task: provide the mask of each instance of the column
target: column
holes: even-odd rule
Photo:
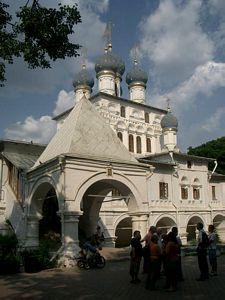
[[[178,234],[181,240],[182,244],[183,245],[187,245],[187,240],[188,232],[186,232],[186,227],[181,227],[179,228],[178,229]]]
[[[60,250],[58,254],[59,257],[58,262],[58,266],[63,267],[73,267],[77,264],[75,258],[80,250],[79,243],[78,232],[78,228],[79,218],[81,214],[78,212],[63,211],[65,212],[61,212],[62,232],[62,239],[63,245]]]
[[[27,218],[27,225],[26,240],[25,247],[30,248],[37,248],[39,245],[39,223],[40,217],[35,215],[28,215]]]
[[[63,236],[63,243],[65,246],[71,244],[75,244],[79,246],[78,231],[78,226],[80,214],[76,212],[74,212],[64,211],[63,214],[64,229]]]
[[[144,213],[146,214],[132,215],[131,214],[132,222],[132,235],[135,230],[139,230],[143,239],[144,235],[145,236],[148,230],[148,214]]]

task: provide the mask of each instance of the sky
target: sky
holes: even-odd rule
[[[178,120],[178,145],[182,152],[186,152],[189,146],[195,147],[208,141],[224,136],[225,122],[225,107],[224,103],[225,87],[225,0],[219,0],[76,0],[60,0],[62,4],[72,5],[76,2],[83,22],[75,25],[71,41],[83,45],[87,50],[87,67],[95,78],[94,66],[96,58],[103,53],[104,45],[103,35],[108,21],[113,23],[112,36],[113,52],[120,56],[124,62],[126,69],[123,78],[123,97],[128,98],[128,90],[125,80],[126,73],[133,67],[132,54],[134,47],[138,45],[139,62],[148,75],[148,80],[146,92],[146,103],[163,109],[167,107],[166,98],[169,97],[172,111]],[[56,130],[56,125],[52,118],[74,105],[73,78],[81,69],[82,60],[76,57],[54,62],[51,69],[28,69],[22,59],[15,59],[13,64],[7,66],[5,87],[0,88],[0,139],[7,139],[48,143]],[[28,0],[4,0],[10,7],[9,11],[14,14],[18,7],[24,5]],[[51,7],[56,7],[57,0],[40,0],[39,4]],[[93,93],[97,92],[97,83],[96,78]]]

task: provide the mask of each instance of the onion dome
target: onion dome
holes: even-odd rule
[[[89,86],[91,89],[94,85],[94,80],[90,73],[87,70],[85,66],[84,64],[82,70],[75,75],[75,80],[74,78],[73,85],[75,89],[77,86],[86,85],[84,86]]]
[[[164,117],[163,117],[161,121],[161,125],[162,129],[173,129],[177,130],[178,124],[177,118],[169,111],[168,112]]]
[[[121,76],[124,74],[125,70],[125,65],[123,61],[119,56],[115,55],[117,58],[117,73]]]
[[[104,54],[98,57],[96,61],[95,68],[96,73],[98,73],[102,71],[113,71],[114,73],[118,73],[122,76],[125,70],[125,66],[121,58],[116,55],[112,52],[110,46],[105,52]]]
[[[126,77],[126,82],[129,86],[132,83],[139,82],[137,83],[142,83],[146,85],[146,84],[148,80],[148,76],[146,72],[142,69],[141,69],[137,63],[137,61],[135,61],[134,66],[127,74]]]

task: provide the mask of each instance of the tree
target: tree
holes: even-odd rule
[[[12,17],[7,11],[9,6],[1,1],[0,2],[0,78],[0,85],[3,86],[3,82],[6,80],[5,73],[6,63],[12,64],[15,57],[19,57],[23,56],[24,61],[27,63],[29,68],[35,68],[39,67],[44,68],[51,68],[50,61],[54,61],[58,59],[65,59],[65,57],[79,56],[77,51],[80,47],[80,45],[71,43],[69,40],[69,35],[74,33],[73,26],[81,21],[81,17],[76,4],[72,6],[58,4],[58,9],[44,7],[39,4],[39,0],[28,0],[26,4],[20,8],[20,9],[16,14],[18,21],[12,23]]]
[[[192,155],[201,156],[205,157],[212,158],[216,159],[218,163],[218,166],[216,170],[217,173],[225,174],[225,137],[221,137],[221,138],[214,140],[213,140],[194,148],[190,147],[189,146],[188,153],[188,154]],[[211,170],[214,166],[213,165],[209,165],[209,166]]]

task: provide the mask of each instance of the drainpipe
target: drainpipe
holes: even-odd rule
[[[1,157],[0,162],[0,201],[4,200],[2,199],[3,197],[2,198],[3,194],[2,187],[3,173],[3,161]]]
[[[218,165],[218,163],[215,159],[214,163],[215,165],[211,175],[213,175]]]
[[[176,210],[176,217],[177,227],[179,227],[178,220],[178,208],[173,202],[172,204]]]
[[[213,210],[211,205],[209,203],[208,205],[210,209],[211,220],[211,224],[213,224]]]
[[[171,183],[172,197],[172,204],[176,210],[176,217],[177,227],[179,227],[178,220],[178,208],[173,202],[174,196],[173,181],[173,174],[171,174]]]
[[[64,202],[59,205],[61,205],[60,210],[61,208],[61,233],[62,247],[64,247],[65,246],[64,241],[65,234],[64,223],[64,216],[65,200],[65,178],[64,161],[64,156],[60,156],[59,158],[59,162],[60,170],[62,174],[63,178],[62,189],[63,201]]]

